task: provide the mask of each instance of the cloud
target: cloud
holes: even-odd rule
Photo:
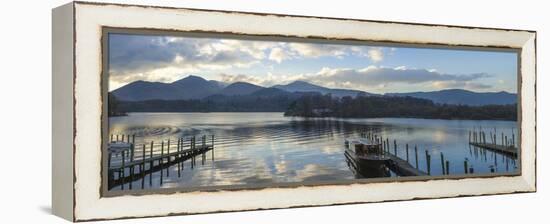
[[[490,75],[483,73],[461,74],[447,74],[438,72],[433,70],[421,69],[411,69],[404,67],[389,68],[385,67],[370,66],[362,69],[353,69],[339,68],[335,69],[329,68],[324,68],[316,74],[309,76],[309,79],[314,82],[330,84],[334,86],[339,86],[339,83],[346,83],[360,89],[371,87],[382,86],[399,83],[410,84],[432,83],[434,87],[459,87],[459,86],[475,88],[489,88],[490,86],[478,84],[476,85],[473,81],[478,79],[490,77]]]
[[[260,84],[264,82],[264,80],[247,75],[242,74],[234,75],[222,73],[219,74],[220,80],[222,82],[227,83],[242,82],[246,82],[256,84]]]
[[[269,86],[276,84],[283,84],[298,80],[306,81],[327,87],[336,88],[342,88],[363,90],[368,91],[374,89],[383,89],[393,85],[397,85],[401,84],[408,85],[427,85],[432,88],[438,89],[459,88],[475,90],[492,88],[491,85],[480,83],[480,79],[492,77],[486,73],[458,74],[450,74],[442,73],[432,69],[423,69],[407,68],[403,66],[392,68],[376,66],[370,66],[362,69],[336,68],[330,68],[326,67],[315,73],[311,73],[288,75],[274,75],[269,73],[268,78],[262,79],[243,74],[235,76],[224,74],[222,75],[224,82],[244,81],[253,83],[258,85]]]
[[[372,61],[376,63],[382,61],[384,57],[384,55],[381,49],[375,48],[371,49],[370,48],[367,52],[368,58],[372,60]]]
[[[312,58],[316,58],[326,56],[340,57],[347,54],[351,46],[341,45],[320,44],[300,43],[288,43],[287,45],[289,50],[295,55],[305,57]]]
[[[109,39],[109,68],[110,80],[115,86],[118,83],[126,83],[137,80],[160,81],[168,79],[169,81],[182,75],[169,72],[161,75],[161,71],[175,71],[184,72],[208,70],[219,70],[233,68],[246,68],[258,63],[261,59],[265,58],[265,51],[275,44],[267,42],[246,42],[235,40],[225,40],[201,38],[168,37],[162,36],[128,35],[110,34]],[[175,78],[170,78],[165,76],[172,76]]]
[[[290,58],[290,56],[285,53],[285,51],[280,48],[276,47],[276,48],[271,49],[271,51],[269,55],[269,59],[278,62],[276,63],[281,63],[282,61]]]

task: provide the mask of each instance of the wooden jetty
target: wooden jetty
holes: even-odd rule
[[[390,158],[390,159],[388,163],[388,167],[395,173],[399,176],[425,176],[429,174],[414,167],[408,162],[395,155],[393,155],[390,153],[386,152],[385,155]]]
[[[501,138],[500,142],[498,141],[496,128],[488,133],[480,127],[477,129],[474,127],[473,131],[469,131],[469,144],[475,147],[477,147],[504,154],[515,157],[517,158],[518,154],[518,149],[516,146],[515,135],[512,129],[511,136],[506,135],[502,131],[500,136]]]
[[[393,140],[393,151],[392,149],[389,138],[384,139],[382,136],[379,136],[369,132],[361,133],[360,137],[368,139],[370,141],[380,144],[381,150],[377,153],[381,156],[389,158],[385,166],[399,176],[427,176],[434,175],[432,172],[432,156],[428,150],[424,150],[425,162],[426,162],[424,170],[420,169],[419,164],[419,148],[415,145],[409,149],[409,144],[405,144],[403,149],[398,151],[398,145],[396,140]],[[441,175],[450,175],[450,161],[446,160],[444,155],[441,151],[439,158],[441,166]],[[474,170],[471,164],[470,165],[466,157],[463,163],[465,174],[473,174]],[[349,144],[354,143],[361,143],[361,141],[353,140],[346,140],[346,147],[349,147]],[[351,164],[351,167],[357,169],[357,164]],[[354,158],[346,155],[346,158],[350,159]]]
[[[160,172],[160,185],[162,185],[164,176],[169,177],[170,173],[169,167],[177,165],[177,175],[181,178],[181,173],[184,168],[184,162],[190,160],[190,165],[192,169],[196,166],[196,157],[201,155],[203,166],[206,159],[206,153],[211,150],[212,154],[210,158],[214,159],[214,137],[212,134],[210,144],[207,144],[206,135],[203,135],[200,143],[197,144],[195,135],[188,139],[180,138],[175,141],[162,141],[160,144],[152,142],[135,145],[135,135],[131,141],[129,135],[125,142],[123,137],[121,138],[122,142],[113,141],[108,145],[111,145],[108,155],[108,188],[110,189],[119,186],[123,189],[127,183],[129,189],[132,189],[135,181],[141,180],[140,188],[144,189],[147,176],[149,186],[152,186],[153,173]],[[125,143],[129,146],[122,150],[121,143]],[[114,141],[114,136],[110,138]],[[119,139],[117,135],[116,139]]]

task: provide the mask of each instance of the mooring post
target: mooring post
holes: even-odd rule
[[[446,175],[449,175],[449,162],[447,159],[446,164]]]
[[[504,135],[505,134],[501,133],[501,144],[504,145]]]
[[[181,159],[180,148],[182,143],[181,140],[183,139],[179,138],[178,137],[177,146],[177,156],[176,158],[178,162],[177,161],[177,165],[178,177],[181,177],[181,162],[180,157]]]
[[[427,171],[428,175],[431,175],[431,156],[429,155],[427,149],[426,152],[426,157],[427,167]]]
[[[124,185],[125,173],[125,154],[123,150],[122,157],[122,162],[121,171],[122,175],[121,184],[121,189],[124,189]]]
[[[468,174],[468,162],[465,158],[464,165],[464,170],[465,174]]]
[[[414,148],[415,154],[415,163],[417,170],[418,168],[418,155],[417,146],[416,144]]]
[[[123,133],[121,141],[124,142],[125,142],[125,135]]]
[[[141,188],[144,189],[145,181],[145,164],[146,148],[146,144],[143,144],[142,155],[142,163],[140,167],[141,179],[142,179],[141,184]]]
[[[493,173],[495,172],[494,166],[491,165],[490,168],[490,172]]]
[[[130,174],[129,175],[130,178],[129,183],[129,189],[132,190],[133,186],[133,181],[134,169],[134,165],[130,165],[129,170]]]
[[[440,155],[442,170],[442,174],[445,175],[445,164],[444,164],[445,162],[443,153],[441,151]]]
[[[113,142],[113,134],[111,134],[110,137],[110,142]]]
[[[469,134],[468,143],[471,143],[471,131],[469,131]]]
[[[153,171],[152,173],[153,165],[154,165],[153,162],[154,162],[153,157],[153,149],[154,143],[155,142],[151,141],[150,146],[150,156],[149,171],[150,171],[149,178],[149,185],[152,186],[152,181]]]
[[[397,151],[397,144],[395,138],[394,141],[394,155],[397,156],[398,156]]]
[[[168,178],[169,176],[169,171],[171,159],[170,152],[170,139],[168,139],[167,144],[167,159],[168,165],[166,169],[166,174]]]
[[[164,173],[162,165],[163,165],[164,161],[163,162],[164,158],[164,140],[162,140],[161,145],[161,155],[159,159],[159,165],[161,173],[160,174],[160,185],[164,184],[163,183],[163,179]]]
[[[508,146],[509,145],[507,136],[505,136],[505,146]]]
[[[512,133],[512,146],[515,147],[515,135],[516,134]]]
[[[195,141],[195,137],[194,135],[191,139],[191,147],[190,145],[191,149],[190,153],[191,157],[191,167],[193,170],[194,166],[194,155]]]
[[[211,151],[212,149],[211,156],[212,158],[210,159],[214,160],[214,135],[212,135],[212,141],[211,139],[212,143],[212,148]]]
[[[409,154],[408,143],[406,143],[406,161],[409,162]]]

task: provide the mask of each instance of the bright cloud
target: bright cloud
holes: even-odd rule
[[[270,56],[269,54],[269,59],[278,62],[276,63],[281,63],[282,61],[290,58],[288,54],[287,56],[287,52],[286,54],[281,48],[276,47],[276,48],[271,49]]]
[[[367,51],[368,56],[372,61],[376,63],[382,61],[384,57],[382,50],[373,48]]]

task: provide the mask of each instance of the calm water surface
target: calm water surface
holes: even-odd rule
[[[197,166],[191,169],[188,160],[179,178],[177,174],[177,165],[170,168],[172,175],[164,178],[162,187],[158,185],[159,172],[153,175],[154,181],[152,188],[191,187],[318,181],[333,181],[355,179],[356,175],[349,168],[344,155],[344,139],[358,137],[360,133],[368,130],[398,142],[398,156],[406,158],[405,143],[409,143],[411,163],[414,165],[413,145],[417,145],[419,150],[419,170],[426,170],[425,149],[432,155],[431,175],[441,175],[440,152],[445,155],[445,160],[450,160],[450,174],[464,174],[463,160],[467,159],[477,173],[488,173],[492,165],[498,172],[512,172],[516,170],[515,160],[489,151],[484,152],[468,146],[468,134],[474,127],[494,131],[511,136],[514,131],[517,136],[517,123],[508,121],[433,120],[423,119],[381,118],[377,119],[301,118],[284,117],[282,113],[132,113],[128,116],[109,118],[109,130],[111,134],[136,134],[136,147],[145,142],[166,140],[197,135],[215,135],[215,159],[211,161],[211,153],[207,153],[207,160],[203,166],[198,158]]]

